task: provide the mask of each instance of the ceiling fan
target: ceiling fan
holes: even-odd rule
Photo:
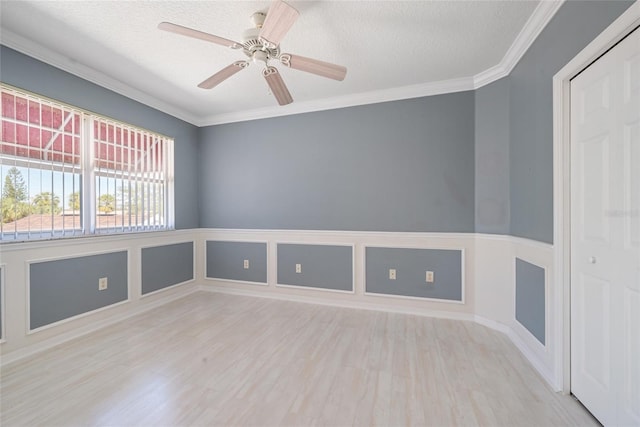
[[[264,62],[265,67],[262,72],[265,79],[280,106],[294,102],[277,68],[268,63],[272,60],[277,60],[284,66],[340,81],[344,80],[347,71],[346,67],[288,53],[280,53],[280,42],[299,16],[299,12],[293,7],[281,0],[273,0],[267,14],[259,11],[250,16],[255,28],[245,30],[243,43],[238,42],[176,24],[165,22],[159,24],[158,29],[210,42],[234,49],[242,50],[249,59],[237,61],[219,71],[199,84],[198,88],[211,89],[250,65],[250,60],[255,63]]]

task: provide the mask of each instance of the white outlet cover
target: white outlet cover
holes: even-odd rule
[[[99,279],[98,288],[98,290],[106,290],[108,287],[108,278],[106,277],[104,277]]]
[[[295,269],[296,273],[301,273],[301,264],[296,264],[296,265]]]
[[[433,271],[426,271],[426,282],[431,283],[435,282],[434,281],[434,275]]]
[[[392,280],[396,280],[396,269],[389,269],[389,279]]]
[[[243,263],[243,268],[245,269],[249,269],[249,260],[245,259]]]

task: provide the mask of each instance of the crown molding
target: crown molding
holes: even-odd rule
[[[566,0],[542,0],[538,5],[500,62],[500,63],[488,69],[473,76],[474,85],[474,89],[478,89],[499,79],[508,76],[526,52]]]
[[[210,116],[197,123],[200,126],[206,126],[245,121],[312,112],[335,109],[407,99],[472,90],[474,89],[472,78],[454,79],[373,91],[317,100],[293,103],[282,107],[278,106]]]
[[[161,100],[149,94],[111,77],[95,69],[82,64],[17,34],[3,28],[0,31],[0,44],[8,47],[38,60],[119,94],[182,120],[193,124],[198,118],[187,112]]]
[[[180,119],[200,127],[261,119],[363,105],[430,96],[478,89],[510,74],[513,69],[566,0],[542,0],[538,5],[500,62],[494,66],[473,76],[379,90],[290,104],[284,107],[276,106],[201,117],[180,109],[149,94],[141,91],[90,67],[81,64],[3,28],[0,32],[0,42],[6,46],[110,90]]]

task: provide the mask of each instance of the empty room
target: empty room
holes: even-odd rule
[[[365,425],[640,426],[640,2],[623,0],[263,1],[74,1],[2,0],[0,6],[0,420],[1,426],[249,426]]]

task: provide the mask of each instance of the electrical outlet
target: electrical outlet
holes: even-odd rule
[[[302,271],[301,264],[296,264],[296,265],[295,269],[296,273],[301,273]]]
[[[245,259],[243,263],[243,268],[245,269],[249,269],[249,260],[247,259]]]
[[[389,269],[389,279],[392,280],[396,280],[396,269]]]
[[[99,290],[106,290],[108,287],[108,278],[106,277],[102,277],[104,278],[99,278],[98,289]]]
[[[426,282],[429,283],[433,283],[434,281],[434,272],[432,271],[426,271]]]

